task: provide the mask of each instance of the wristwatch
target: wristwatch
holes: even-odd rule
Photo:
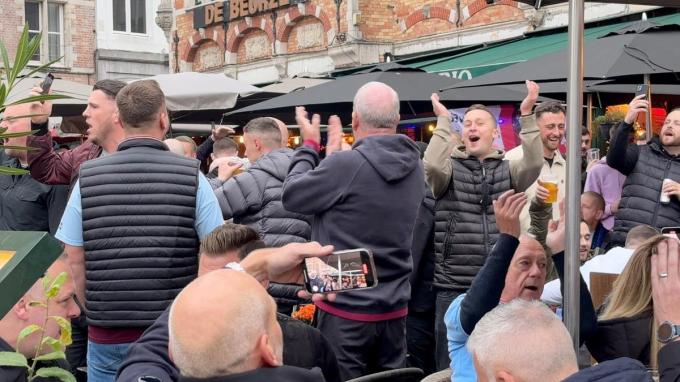
[[[664,343],[668,343],[676,338],[680,337],[680,325],[675,325],[668,321],[664,321],[659,325],[657,332],[657,338],[659,342]]]

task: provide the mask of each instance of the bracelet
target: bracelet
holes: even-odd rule
[[[303,141],[303,145],[309,146],[311,148],[316,152],[319,153],[321,148],[319,142],[315,141],[311,139],[306,139],[304,140]]]

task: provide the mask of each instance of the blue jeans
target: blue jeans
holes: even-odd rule
[[[438,290],[437,292],[435,314],[435,359],[437,372],[450,367],[450,361],[448,348],[447,331],[446,325],[444,322],[444,317],[450,305],[462,292],[450,290]]]
[[[87,363],[87,378],[88,382],[115,382],[116,373],[128,353],[131,343],[117,344],[100,344],[92,342],[88,340]]]

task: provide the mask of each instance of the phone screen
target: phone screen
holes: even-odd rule
[[[51,73],[48,73],[42,83],[42,94],[48,94],[49,91],[52,85],[54,77]]]
[[[351,290],[373,288],[377,283],[377,278],[375,274],[375,267],[370,252],[363,249],[335,252],[331,255],[319,258],[309,258],[305,259],[305,268],[304,272],[305,280],[305,286],[308,292],[313,293],[318,293],[339,292]]]
[[[663,227],[661,230],[661,234],[669,236],[674,233],[679,240],[680,240],[680,227]]]

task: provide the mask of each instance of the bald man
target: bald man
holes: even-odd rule
[[[54,234],[58,226],[66,204],[68,189],[64,186],[48,186],[37,181],[29,174],[10,176],[0,176],[0,224],[0,230],[47,231]],[[6,107],[0,127],[7,129],[6,133],[19,133],[31,131],[31,122],[30,117],[21,117],[31,114],[29,103]],[[16,169],[28,170],[27,150],[8,148],[4,149],[0,148],[0,165]],[[9,138],[4,142],[4,146],[27,146],[27,136]]]
[[[68,275],[61,287],[57,296],[49,300],[47,307],[34,306],[29,303],[33,301],[45,301],[46,297],[44,292],[42,279],[36,281],[29,290],[0,321],[0,352],[12,352],[16,351],[24,355],[29,361],[33,358],[40,343],[42,334],[38,332],[34,332],[23,339],[19,345],[17,341],[17,336],[22,330],[30,325],[37,325],[43,327],[47,312],[52,316],[58,316],[68,320],[75,318],[81,313],[74,299],[75,293],[75,288],[66,256],[61,256],[46,270],[46,275],[53,279],[63,272]],[[0,381],[7,382],[22,382],[27,381],[27,369],[22,367],[0,367]],[[56,338],[60,337],[60,328],[55,321],[49,320],[45,327],[46,331],[44,335]],[[40,363],[39,367],[57,366],[69,370],[68,364],[63,360]],[[54,350],[45,346],[36,352],[42,354],[50,353]]]
[[[355,143],[351,150],[334,152],[321,161],[319,156],[320,142],[319,117],[315,114],[310,122],[304,107],[296,108],[296,118],[303,137],[303,145],[296,150],[283,189],[283,207],[288,211],[313,215],[312,240],[334,245],[336,249],[369,248],[373,253],[379,282],[376,288],[341,294],[334,302],[318,302],[319,312],[318,327],[335,347],[341,367],[341,377],[346,380],[374,372],[403,367],[406,355],[405,323],[410,292],[409,277],[412,271],[411,246],[417,212],[425,194],[423,169],[417,145],[406,136],[395,133],[400,119],[398,94],[391,88],[380,82],[370,82],[359,89],[355,97],[352,118],[352,127]],[[331,117],[329,124],[341,124],[337,117]],[[338,150],[341,140],[337,140],[334,149]]]
[[[270,117],[271,119],[275,121],[281,133],[281,147],[287,147],[288,145],[289,136],[289,132],[286,124],[282,121],[276,118]]]
[[[170,139],[165,139],[163,142],[165,143],[169,150],[171,152],[181,156],[185,156],[185,152],[184,150],[185,148],[183,143],[177,139],[173,138],[168,138]]]
[[[210,381],[260,381],[264,380],[289,381],[323,381],[323,375],[317,370],[309,370],[282,365],[283,336],[276,318],[276,304],[257,280],[243,272],[225,269],[211,272],[190,283],[176,298],[170,309],[169,328],[169,351],[181,374],[180,381],[197,381],[201,379],[214,378]]]

